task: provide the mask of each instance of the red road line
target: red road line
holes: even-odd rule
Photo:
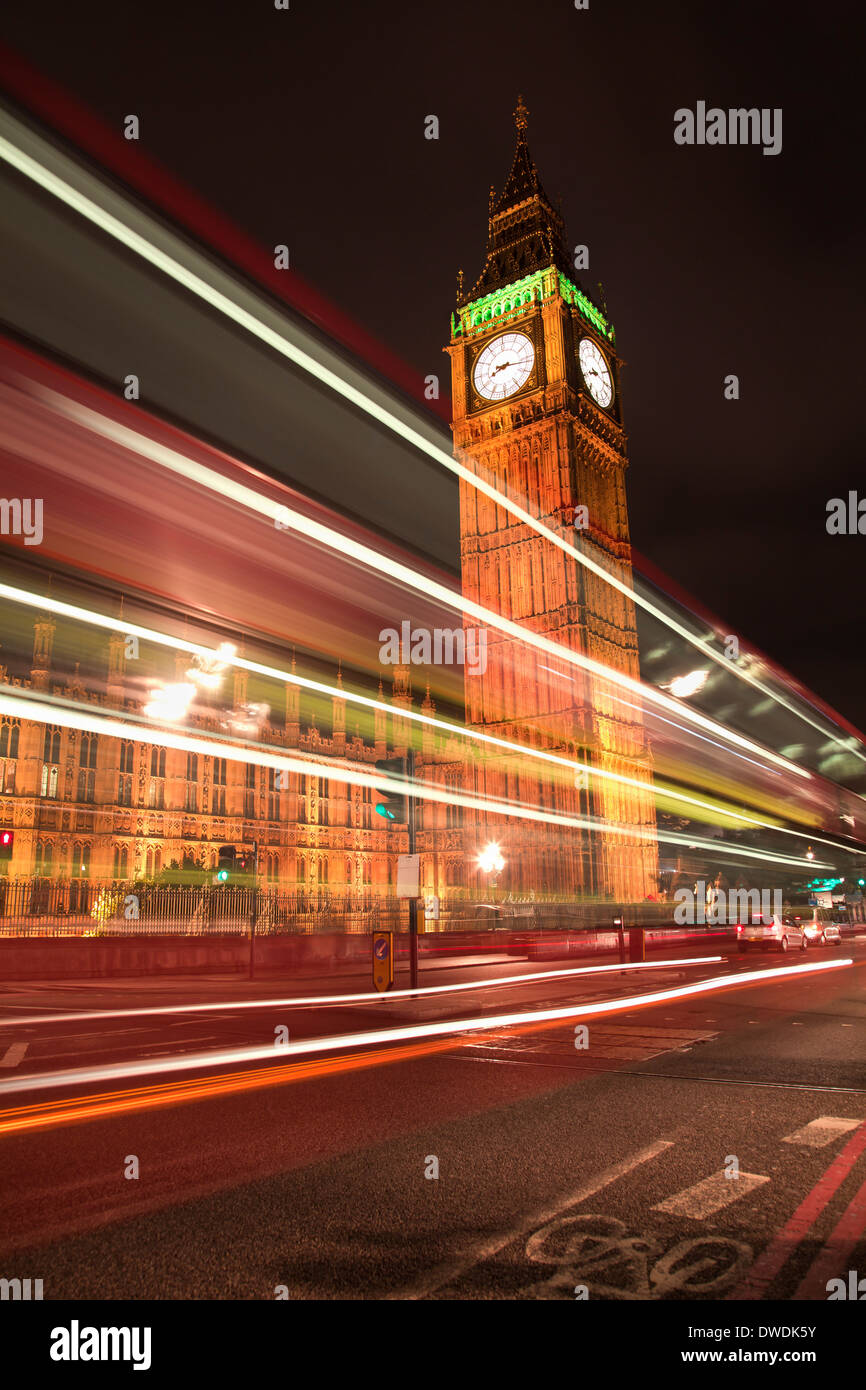
[[[833,1196],[851,1172],[857,1160],[866,1149],[866,1121],[864,1121],[807,1196],[755,1263],[743,1283],[729,1295],[728,1299],[745,1300],[757,1300],[766,1296],[767,1290],[795,1249],[807,1235]],[[857,1204],[864,1190],[860,1190],[851,1207]],[[827,1245],[833,1241],[839,1230],[837,1226]],[[843,1221],[849,1216],[847,1211]]]
[[[838,1277],[843,1269],[847,1270],[851,1255],[866,1229],[866,1181],[846,1209],[827,1242],[816,1258],[794,1295],[793,1300],[827,1298],[827,1283],[831,1278]]]

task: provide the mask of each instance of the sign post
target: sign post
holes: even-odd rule
[[[393,987],[394,979],[393,932],[389,931],[374,932],[372,943],[372,961],[373,983],[377,991],[384,992]]]
[[[618,934],[618,950],[620,963],[626,963],[626,955],[624,929],[624,922],[622,917],[615,917],[613,920],[613,925]]]
[[[415,794],[388,789],[388,778],[399,778],[404,782],[413,782],[415,774],[415,752],[410,749],[404,754],[376,762],[376,771],[382,778],[382,793],[375,807],[376,813],[392,823],[406,823],[408,833],[408,854],[398,856],[397,898],[407,898],[409,905],[410,982],[412,990],[418,986],[418,927],[419,859],[416,849],[417,808]]]

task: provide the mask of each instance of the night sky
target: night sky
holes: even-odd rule
[[[293,0],[287,13],[262,0],[213,5],[152,3],[42,4],[5,16],[3,38],[116,129],[129,111],[141,116],[141,148],[263,244],[287,243],[300,273],[418,371],[447,377],[446,342],[458,267],[474,282],[484,259],[488,185],[503,186],[514,150],[513,108],[521,91],[529,108],[529,144],[548,195],[561,197],[569,244],[587,243],[591,268],[578,276],[591,293],[601,279],[627,366],[622,387],[630,446],[629,498],[633,542],[639,551],[847,716],[864,728],[862,579],[866,536],[828,536],[826,502],[855,488],[866,498],[860,338],[863,315],[860,191],[860,55],[855,4],[664,3],[593,0],[585,13],[566,0],[525,3],[333,3]],[[770,158],[757,147],[679,147],[673,142],[674,111],[702,100],[711,106],[783,108],[783,152]],[[724,400],[724,377],[739,375],[741,400]],[[424,118],[439,117],[440,140],[424,139]]]

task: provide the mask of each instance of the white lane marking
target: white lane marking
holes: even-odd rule
[[[823,1116],[810,1122],[806,1126],[783,1138],[782,1142],[816,1148],[825,1147],[844,1134],[858,1127],[862,1120],[828,1116]]]
[[[13,1068],[18,1066],[23,1059],[28,1049],[29,1044],[25,1042],[11,1044],[8,1048],[0,1061],[0,1066],[8,1068]]]
[[[651,1210],[702,1220],[715,1213],[770,1181],[770,1177],[741,1172],[738,1178],[727,1178],[725,1168],[707,1178],[655,1205]]]
[[[587,1047],[575,1050],[570,1033],[567,1040],[559,1039],[544,1041],[530,1038],[490,1039],[481,1034],[466,1050],[488,1056],[518,1057],[530,1065],[536,1057],[553,1055],[591,1063],[595,1060],[646,1060],[676,1048],[676,1043],[685,1041],[690,1044],[719,1037],[717,1033],[684,1029],[622,1027],[606,1028],[593,1025],[590,1030]],[[689,1048],[678,1048],[683,1052]]]
[[[478,1264],[496,1254],[505,1247],[558,1217],[560,1213],[586,1200],[612,1183],[673,1146],[673,1141],[658,1140],[587,1181],[571,1193],[563,1196],[550,1207],[523,1219],[512,1229],[477,1242],[455,1258],[438,1266],[412,1286],[387,1296],[388,1301],[401,1300],[419,1300],[430,1296],[443,1286],[454,1281]]]

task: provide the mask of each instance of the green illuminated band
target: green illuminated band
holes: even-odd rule
[[[585,294],[554,267],[536,272],[479,299],[452,314],[452,333],[469,335],[484,331],[490,323],[514,313],[535,302],[540,302],[558,292],[567,302],[575,307],[582,317],[613,343],[615,339],[614,329]]]

